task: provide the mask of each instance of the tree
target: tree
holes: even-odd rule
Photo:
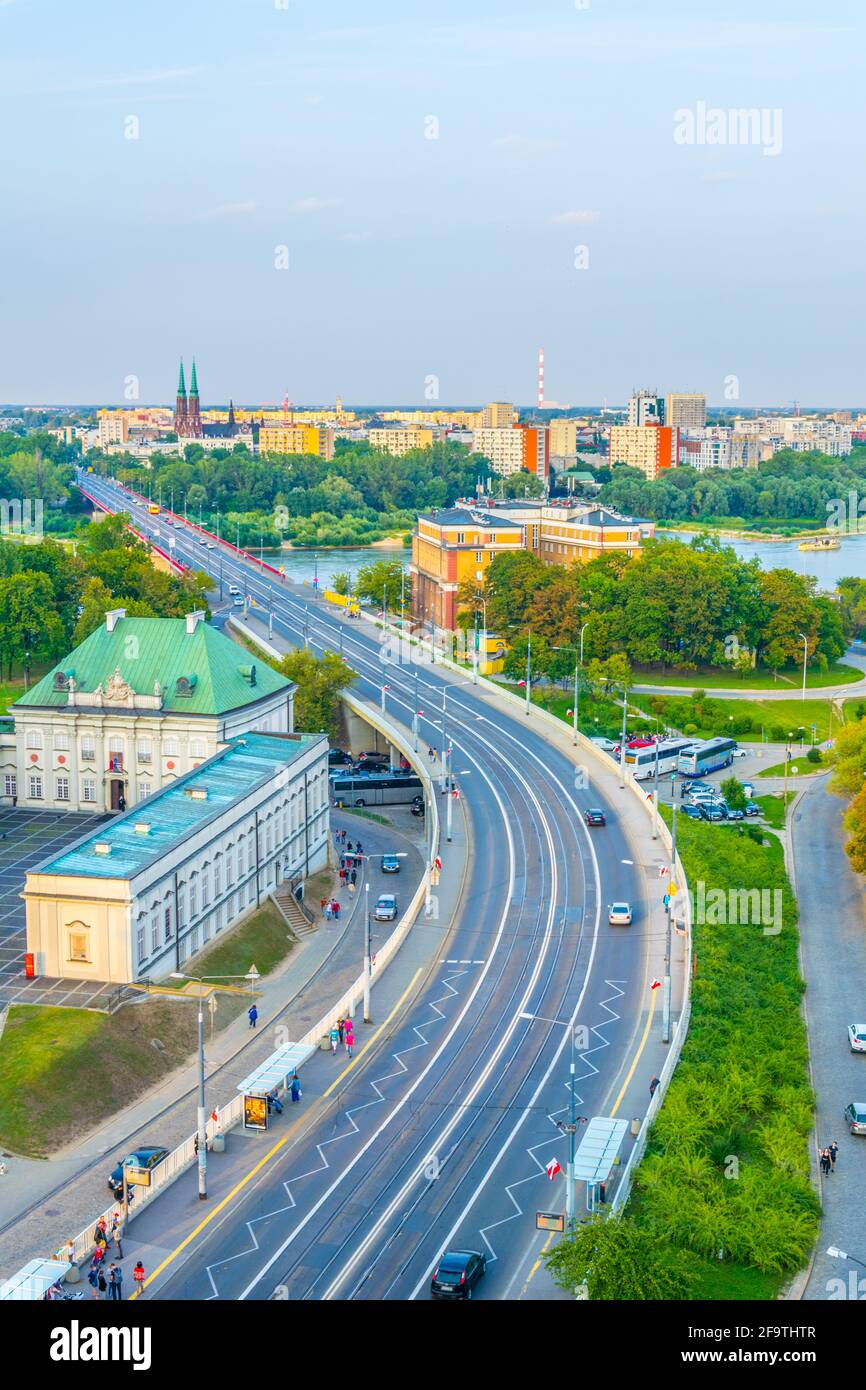
[[[332,576],[331,587],[336,594],[343,596],[348,596],[351,592],[351,575],[347,572],[341,572]]]
[[[339,696],[355,679],[356,674],[336,653],[327,653],[318,659],[310,650],[300,649],[284,656],[278,667],[281,673],[297,685],[295,704],[295,724],[300,731],[311,733],[325,732],[333,743],[338,737]]]
[[[388,610],[400,612],[401,593],[408,608],[409,588],[409,575],[404,572],[402,562],[398,560],[381,560],[360,568],[356,577],[355,591],[362,598],[381,607],[384,599]]]
[[[747,798],[743,786],[737,778],[733,776],[722,781],[720,788],[725,801],[731,809],[744,810],[747,803]]]
[[[577,1226],[573,1239],[563,1238],[545,1256],[547,1266],[559,1286],[571,1291],[585,1284],[590,1300],[633,1301],[671,1301],[687,1297],[693,1281],[686,1271],[683,1256],[675,1250],[664,1236],[658,1236],[626,1217],[619,1219],[598,1215],[590,1221]]]
[[[64,643],[63,627],[54,605],[54,594],[48,575],[37,573],[26,573],[0,579],[0,649],[10,663],[14,659],[20,659],[24,667],[25,683],[29,683],[30,669],[34,658],[55,657],[61,653]]]

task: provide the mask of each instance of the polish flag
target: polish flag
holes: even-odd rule
[[[546,1165],[546,1172],[549,1180],[553,1181],[557,1174],[561,1173],[561,1166],[556,1158],[552,1158]]]
[[[661,981],[656,978],[654,978],[651,983],[651,990],[657,990],[661,985]]]
[[[659,868],[659,877],[662,878],[668,876],[669,871],[667,866],[661,865]]]

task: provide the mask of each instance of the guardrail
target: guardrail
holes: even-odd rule
[[[371,987],[380,976],[403,942],[417,919],[429,891],[433,860],[439,848],[439,815],[433,780],[409,741],[382,713],[378,706],[344,692],[342,698],[356,714],[379,729],[416,769],[427,791],[427,803],[430,809],[431,860],[407,909],[392,933],[375,954],[371,974]],[[136,1194],[127,1211],[127,1222],[132,1221],[156,1196],[196,1162],[196,1135],[192,1134],[152,1171],[150,1186],[130,1189]],[[328,1010],[297,1042],[302,1045],[317,1046],[337,1019],[348,1014],[353,1016],[357,1002],[363,997],[364,977],[363,972]],[[243,1115],[243,1097],[236,1094],[226,1106],[216,1109],[206,1125],[208,1143],[241,1122]],[[121,1202],[117,1199],[73,1239],[74,1261],[83,1264],[94,1250],[97,1225],[104,1218],[110,1228],[114,1213],[121,1209]],[[237,619],[232,619],[232,624],[267,654],[279,657],[283,655]]]

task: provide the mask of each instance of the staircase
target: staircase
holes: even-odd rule
[[[311,912],[300,902],[296,896],[291,883],[284,882],[269,896],[294,934],[300,938],[307,936],[317,929],[318,923]]]

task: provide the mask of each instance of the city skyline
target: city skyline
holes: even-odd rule
[[[862,193],[855,178],[857,124],[853,75],[864,19],[848,0],[826,21],[798,0],[777,21],[736,0],[721,19],[693,15],[683,0],[665,0],[645,16],[638,2],[524,6],[442,0],[434,19],[399,17],[375,0],[358,23],[356,9],[337,0],[325,22],[302,7],[240,1],[217,11],[198,2],[177,10],[154,0],[145,28],[100,0],[83,15],[17,0],[0,8],[8,140],[0,169],[8,195],[2,246],[9,266],[4,318],[16,328],[0,348],[0,396],[9,401],[130,404],[172,399],[172,371],[183,343],[198,343],[214,401],[345,400],[435,405],[502,397],[529,405],[535,394],[538,348],[546,347],[548,397],[565,402],[616,403],[646,380],[734,407],[859,399],[856,296],[864,281],[855,229]],[[759,113],[751,145],[711,130],[715,111]],[[39,63],[31,56],[41,12],[53,21],[39,30]],[[123,395],[129,377],[137,378],[138,398]]]

